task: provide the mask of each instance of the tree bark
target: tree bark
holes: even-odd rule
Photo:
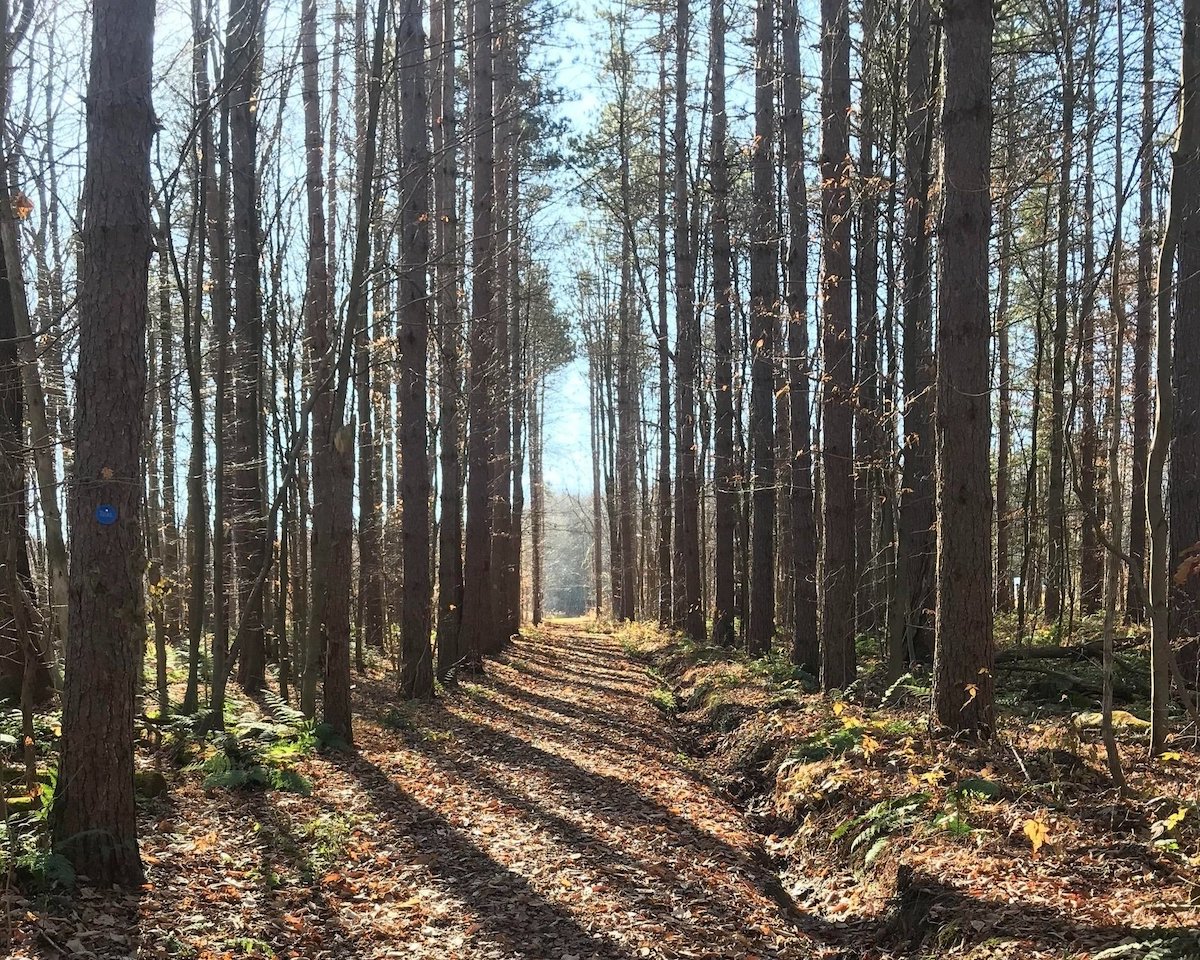
[[[682,588],[682,595],[674,598],[682,613],[681,626],[686,636],[695,642],[703,642],[707,637],[707,624],[701,596],[700,534],[699,529],[699,486],[696,427],[699,338],[695,299],[696,269],[695,235],[691,227],[692,200],[689,196],[687,66],[689,49],[690,11],[689,0],[678,0],[676,7],[675,38],[675,106],[673,140],[674,156],[674,231],[676,310],[676,377],[677,381],[676,438],[679,495],[675,512],[675,536],[678,560],[675,572],[676,584]]]
[[[879,407],[880,382],[879,357],[879,248],[879,180],[875,169],[876,135],[875,87],[877,83],[877,18],[881,15],[875,0],[863,0],[861,10],[862,24],[858,179],[858,240],[855,265],[857,323],[856,330],[856,445],[854,458],[856,481],[855,523],[856,527],[856,634],[874,635],[885,620],[880,616],[876,539],[878,525],[876,521],[883,458],[882,417]]]
[[[727,140],[725,41],[727,26],[724,0],[712,0],[710,42],[712,119],[710,157],[714,344],[714,404],[715,408],[714,455],[714,589],[713,642],[729,648],[735,644],[735,543],[738,518],[738,496],[735,486],[737,473],[734,445],[733,332],[731,310],[731,258]]]
[[[669,91],[667,65],[668,40],[665,22],[666,4],[659,11],[660,46],[659,53],[659,77],[657,195],[656,231],[657,235],[657,322],[655,331],[658,365],[658,471],[656,483],[657,504],[658,618],[660,626],[668,629],[673,621],[673,506],[671,464],[671,397],[669,332],[667,325],[668,303],[668,274],[667,215],[668,166],[667,124]],[[714,220],[718,201],[716,179],[719,174],[713,170]],[[719,298],[713,309],[720,310]]]
[[[93,5],[92,47],[86,105],[88,145],[83,187],[82,267],[78,290],[79,342],[75,472],[68,500],[72,534],[62,749],[52,820],[54,847],[72,861],[77,871],[99,884],[139,885],[143,876],[137,842],[133,745],[134,694],[145,633],[142,491],[149,263],[152,246],[149,151],[157,120],[151,103],[154,7],[151,0],[97,0]]]
[[[398,46],[401,122],[401,153],[409,173],[401,214],[401,255],[399,309],[401,454],[404,465],[402,488],[402,533],[404,576],[401,636],[400,696],[407,699],[432,697],[434,675],[430,642],[431,598],[431,486],[428,457],[426,409],[429,317],[426,275],[429,260],[428,197],[429,148],[427,138],[428,98],[425,75],[425,42],[422,0],[405,0],[400,9]]]
[[[1012,362],[1010,344],[1010,307],[1013,258],[1013,230],[1014,184],[1011,180],[1004,184],[998,238],[999,252],[996,324],[998,377],[998,443],[995,487],[996,537],[996,565],[995,608],[998,613],[1010,613],[1013,608],[1013,580],[1011,566],[1011,546],[1012,524],[1009,501],[1013,420],[1012,397]],[[1013,170],[1015,165],[1016,61],[1014,57],[1006,75],[1006,110],[1009,119],[1006,127],[1004,148],[1005,170]]]
[[[267,552],[266,510],[261,475],[264,452],[262,422],[262,368],[263,336],[261,275],[261,236],[258,175],[258,106],[261,82],[263,0],[231,0],[226,47],[226,79],[229,101],[233,227],[233,273],[234,421],[230,447],[231,465],[230,490],[233,544],[235,549],[239,618],[246,621],[246,637],[238,664],[238,681],[247,692],[256,693],[266,681],[263,600],[251,601],[254,577],[263,565]]]
[[[851,232],[849,132],[850,90],[850,48],[848,0],[822,0],[822,129],[820,166],[822,186],[823,252],[821,287],[824,368],[821,395],[824,436],[822,446],[823,494],[821,683],[824,689],[845,689],[856,677],[854,620],[856,575],[852,428],[854,385],[850,242]]]
[[[455,203],[457,172],[457,116],[455,104],[455,0],[436,0],[431,5],[431,45],[435,55],[436,79],[433,88],[433,120],[435,231],[435,275],[439,342],[439,464],[440,470],[438,550],[437,676],[445,681],[462,656],[459,639],[463,599],[463,576],[462,467],[460,459],[462,432],[461,321],[458,296],[457,245],[458,226]]]
[[[817,618],[817,542],[814,513],[810,395],[811,368],[809,339],[808,268],[809,223],[805,163],[799,13],[797,0],[785,0],[783,11],[782,65],[783,143],[789,233],[785,258],[786,304],[788,312],[788,371],[791,442],[791,536],[793,540],[793,631],[791,643],[791,661],[817,676],[820,668],[820,641]]]
[[[750,426],[752,503],[749,612],[745,646],[752,656],[760,656],[771,650],[775,627],[774,562],[775,493],[774,430],[774,359],[778,309],[777,271],[775,260],[774,166],[775,140],[774,92],[774,28],[775,8],[773,0],[757,0],[755,18],[755,139],[751,156],[752,206],[750,230],[751,392]]]
[[[937,505],[939,528],[937,561],[936,630],[933,698],[934,720],[946,728],[984,738],[992,733],[994,653],[991,548],[992,500],[990,469],[991,414],[989,381],[991,320],[988,302],[990,212],[991,73],[993,16],[991,0],[948,0],[944,9],[945,51],[945,90],[941,114],[943,207],[940,222],[938,305],[937,445],[938,457]]]
[[[494,221],[494,145],[492,25],[491,2],[474,0],[471,36],[471,108],[473,133],[472,218],[472,276],[469,360],[466,519],[464,558],[464,593],[460,640],[462,654],[472,669],[481,669],[483,653],[499,645],[493,615],[491,466],[492,442],[491,372],[495,335],[493,295],[495,272],[493,243]]]
[[[932,140],[934,70],[930,64],[930,10],[928,0],[913,0],[909,7],[907,30],[906,98],[904,240],[902,250],[903,291],[903,345],[902,370],[904,387],[903,460],[899,506],[897,573],[898,631],[890,636],[892,674],[905,659],[928,659],[930,647],[936,537],[933,493],[935,444],[933,426],[934,359],[932,351],[932,290],[930,279],[929,201]]]
[[[1084,143],[1083,186],[1084,245],[1079,318],[1079,373],[1080,389],[1078,402],[1082,424],[1079,443],[1078,493],[1084,518],[1080,531],[1079,588],[1080,613],[1086,616],[1094,614],[1100,609],[1103,596],[1103,560],[1095,526],[1088,518],[1100,515],[1097,473],[1100,452],[1096,415],[1095,365],[1096,361],[1096,294],[1097,288],[1095,238],[1095,193],[1096,53],[1099,12],[1092,3],[1084,9],[1084,18],[1088,25],[1087,42],[1084,65],[1085,77],[1086,134]]]
[[[1154,79],[1155,18],[1153,0],[1143,0],[1142,99],[1141,122],[1141,159],[1139,171],[1139,202],[1138,277],[1133,364],[1133,430],[1131,450],[1132,474],[1130,489],[1130,556],[1135,562],[1130,569],[1126,601],[1126,617],[1133,622],[1141,622],[1146,616],[1143,600],[1147,564],[1146,471],[1150,438],[1151,356],[1154,339],[1154,253],[1155,221],[1153,187],[1153,141],[1155,134]]]
[[[1200,4],[1184,4],[1184,55],[1183,68],[1184,111],[1181,121],[1189,126],[1181,132],[1175,158],[1179,177],[1186,179],[1184,195],[1181,199],[1178,240],[1178,275],[1172,343],[1171,388],[1173,402],[1169,454],[1169,517],[1170,633],[1173,638],[1200,637],[1200,539],[1200,368],[1200,188],[1193,181],[1200,173],[1200,135],[1197,131],[1200,87],[1200,57],[1197,16]]]
[[[1047,564],[1044,599],[1044,617],[1050,624],[1059,620],[1063,613],[1063,597],[1067,590],[1068,551],[1065,496],[1066,478],[1065,446],[1066,434],[1066,361],[1070,296],[1068,272],[1071,241],[1070,222],[1074,149],[1075,67],[1074,29],[1068,4],[1062,4],[1061,45],[1062,112],[1057,209],[1055,295],[1055,313],[1051,367],[1051,410],[1049,448],[1050,461],[1047,488]]]
[[[1148,572],[1151,636],[1151,756],[1163,751],[1169,730],[1171,589],[1172,577],[1171,534],[1162,494],[1167,452],[1176,453],[1176,402],[1174,364],[1187,365],[1188,355],[1172,356],[1177,342],[1187,349],[1194,348],[1196,317],[1200,309],[1200,280],[1193,274],[1200,264],[1200,141],[1200,0],[1184,0],[1179,121],[1173,150],[1170,196],[1158,265],[1156,336],[1157,361],[1155,419],[1147,466],[1146,491],[1148,530]],[[1194,442],[1194,410],[1183,409],[1178,422],[1183,427],[1183,463],[1171,459],[1172,496],[1177,473],[1193,466],[1188,441]],[[1172,293],[1176,301],[1176,334],[1172,330]]]

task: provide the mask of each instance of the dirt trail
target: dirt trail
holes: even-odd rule
[[[767,893],[773,878],[757,857],[758,841],[737,811],[690,773],[665,719],[647,698],[654,684],[610,637],[571,626],[553,625],[517,642],[480,679],[460,681],[457,691],[430,706],[396,712],[390,683],[382,679],[358,685],[357,753],[314,758],[302,767],[314,783],[314,795],[206,793],[190,780],[173,792],[174,814],[142,825],[149,886],[139,897],[117,898],[86,890],[70,907],[46,905],[25,937],[30,956],[54,956],[67,940],[94,956],[457,958],[465,960],[624,960],[628,958],[805,958],[819,955]]]

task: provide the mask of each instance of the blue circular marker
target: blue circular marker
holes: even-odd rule
[[[95,514],[98,523],[106,526],[114,524],[117,520],[118,516],[118,512],[115,506],[108,504],[101,504],[96,507]]]

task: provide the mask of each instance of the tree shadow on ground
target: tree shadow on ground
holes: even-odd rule
[[[408,839],[440,886],[454,894],[470,911],[472,919],[469,930],[498,949],[513,951],[519,956],[533,958],[576,956],[583,960],[631,960],[636,954],[610,941],[602,932],[585,929],[571,913],[543,897],[524,876],[496,861],[468,839],[461,829],[402,789],[384,770],[360,754],[338,757],[337,765],[357,782],[379,814],[381,827],[399,810],[403,812],[403,826]]]
[[[876,944],[908,956],[939,955],[956,947],[1015,940],[1028,950],[1063,952],[1094,951],[1132,938],[1139,939],[1154,934],[1150,929],[1137,929],[1124,924],[1099,922],[1085,915],[1082,919],[1053,906],[1020,900],[994,900],[970,894],[921,871],[901,866],[897,896],[886,913],[857,931],[868,933]],[[829,943],[846,937],[839,924],[826,922],[798,911],[793,918],[802,930]],[[1181,959],[1199,954],[1167,954]],[[1177,929],[1172,935],[1188,933]]]
[[[552,684],[578,686],[583,687],[600,696],[625,701],[631,704],[639,704],[645,701],[643,689],[636,689],[634,681],[620,681],[629,684],[624,688],[601,683],[573,676],[563,667],[545,667],[542,661],[515,654],[505,660],[506,664],[526,675]],[[641,688],[645,686],[638,683],[637,687]]]
[[[711,942],[721,930],[749,930],[752,925],[729,896],[734,874],[746,872],[746,865],[718,861],[713,850],[693,828],[687,838],[661,832],[650,822],[638,833],[638,820],[624,811],[609,808],[581,809],[574,796],[553,798],[587,822],[588,827],[546,807],[546,798],[534,799],[539,784],[516,767],[515,775],[526,793],[519,793],[477,758],[453,752],[447,744],[439,744],[431,757],[441,768],[473,783],[539,831],[554,838],[570,851],[571,861],[604,878],[604,885],[629,905],[651,910],[670,931],[690,943]],[[635,841],[645,842],[649,857],[637,855]],[[745,878],[758,885],[763,877],[754,874]],[[688,868],[702,863],[704,869],[692,872]]]

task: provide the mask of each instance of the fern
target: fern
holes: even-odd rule
[[[929,799],[929,793],[919,792],[900,797],[892,798],[877,803],[864,813],[841,823],[834,831],[831,838],[834,843],[850,838],[849,851],[852,858],[862,856],[863,866],[870,866],[887,847],[893,834],[915,822]]]
[[[909,698],[920,701],[927,700],[931,693],[931,688],[920,684],[913,673],[909,672],[902,675],[893,682],[884,693],[882,701],[883,705],[895,705]]]
[[[312,722],[303,713],[286,702],[277,694],[269,690],[264,690],[262,696],[269,709],[272,716],[279,725],[289,726],[299,730],[312,726]]]
[[[207,789],[269,789],[311,795],[312,787],[310,781],[281,761],[292,754],[281,751],[279,743],[266,746],[231,735],[226,735],[217,739],[215,752],[197,767],[207,774],[202,785]]]

